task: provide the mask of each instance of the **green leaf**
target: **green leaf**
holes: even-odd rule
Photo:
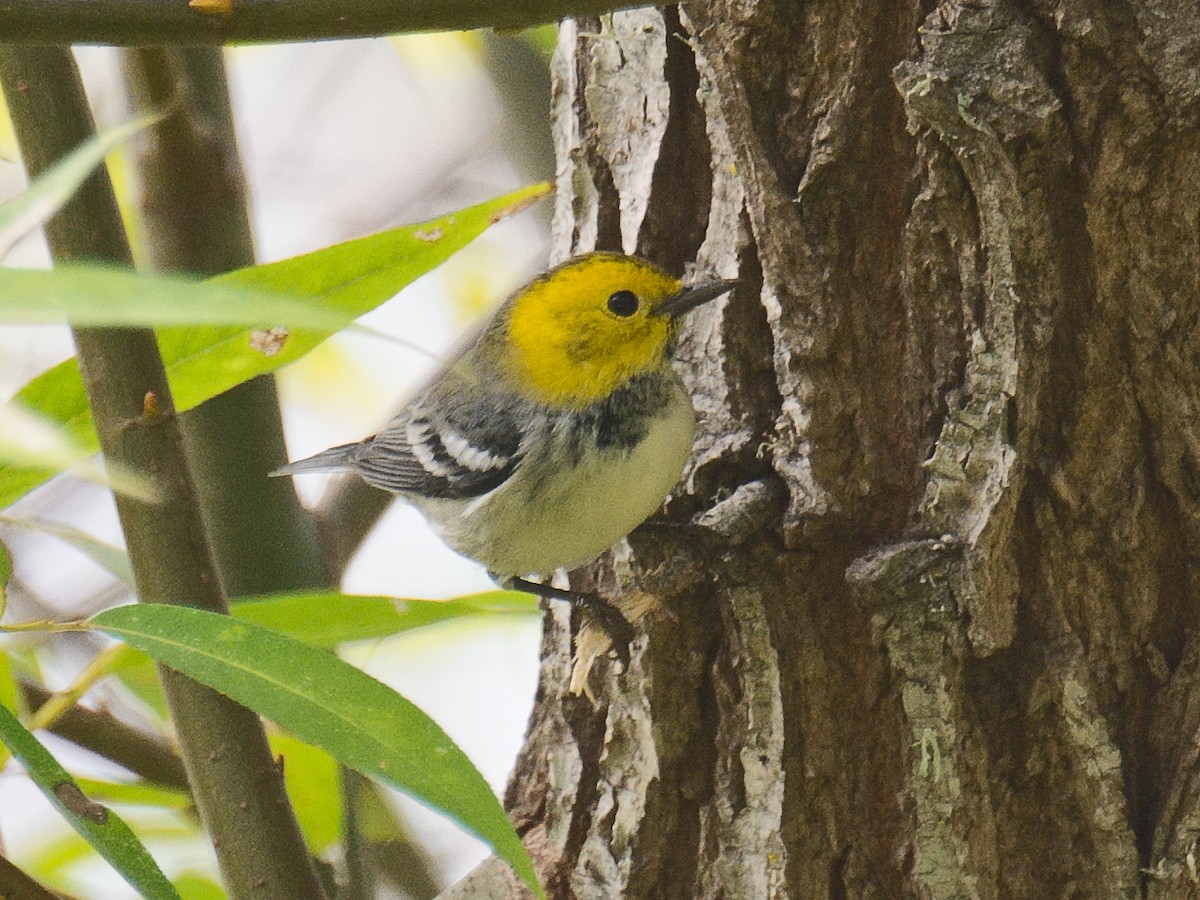
[[[240,269],[213,279],[213,283],[248,287],[292,296],[318,297],[327,308],[343,314],[346,324],[377,307],[413,281],[436,267],[492,225],[549,193],[550,185],[538,184],[490,201],[416,225],[394,229],[274,263]],[[162,329],[157,333],[178,410],[184,411],[244,381],[297,360],[330,336],[328,331],[294,331],[268,354],[256,348],[247,329],[214,326],[188,329]]]
[[[421,275],[434,268],[493,224],[545,195],[551,187],[542,183],[427,222],[395,229],[275,263],[241,269],[209,282],[272,292],[294,297],[320,298],[347,322],[372,310]],[[185,411],[246,380],[295,361],[329,336],[329,331],[257,332],[244,328],[202,326],[189,328],[171,327],[157,332],[177,411]],[[23,406],[62,426],[64,433],[92,452],[97,445],[78,365],[72,358],[35,377],[15,397]],[[0,510],[57,473],[52,468],[21,465],[0,458]]]
[[[85,866],[95,860],[95,853],[91,846],[72,830],[47,829],[37,835],[37,846],[29,851],[23,861],[30,872],[48,885],[75,896],[82,896],[78,890],[71,894],[72,882],[81,880],[76,866]],[[165,823],[161,820],[166,817],[155,817],[154,821],[138,822],[138,833],[145,840],[160,846],[170,843],[180,845],[186,842],[194,846],[198,834],[195,826],[178,821]]]
[[[227,900],[227,896],[219,883],[198,873],[188,872],[176,879],[175,883],[183,900]]]
[[[82,478],[110,487],[114,490],[151,502],[157,500],[157,492],[151,479],[119,466],[104,466],[95,457],[95,447],[82,443],[51,419],[33,413],[16,403],[0,404],[0,464],[6,463],[16,467],[17,472],[42,471],[37,467],[47,467],[53,475],[67,470]],[[89,436],[94,445],[94,436]]]
[[[186,792],[165,787],[147,782],[120,783],[77,778],[78,783],[88,796],[96,800],[117,804],[132,806],[146,806],[174,810],[185,810],[193,807],[192,798]]]
[[[95,626],[152,655],[155,659],[265,715],[297,737],[324,750],[349,767],[384,780],[446,814],[490,844],[536,892],[542,895],[529,857],[491,789],[467,757],[424,712],[386,686],[334,656],[262,628],[221,615],[187,608],[153,604],[127,606],[105,611],[92,620]]]
[[[111,663],[109,672],[132,697],[146,707],[146,713],[156,718],[156,726],[160,728],[169,722],[170,717],[157,667],[150,656],[126,644],[124,653],[118,655]]]
[[[26,860],[29,872],[38,877],[49,886],[64,889],[69,878],[69,870],[76,865],[84,864],[95,859],[95,850],[73,830],[56,830],[51,834],[48,828],[44,833],[38,835],[38,847],[30,853]],[[145,834],[145,829],[139,829],[140,833]]]
[[[2,617],[6,609],[7,599],[7,586],[12,574],[12,568],[11,555],[4,545],[0,542],[0,617]]]
[[[18,712],[19,694],[11,660],[7,652],[0,650],[0,705],[15,713]]]
[[[0,324],[39,324],[65,321],[84,326],[141,326],[244,325],[267,329],[278,326],[303,327],[336,331],[348,324],[345,314],[329,309],[313,298],[295,298],[252,286],[186,277],[139,274],[130,270],[98,265],[64,265],[51,270],[0,268]]]
[[[89,800],[71,777],[31,733],[24,728],[13,714],[4,707],[0,707],[0,739],[21,763],[30,777],[73,828],[133,886],[147,898],[179,900],[177,892],[129,827],[119,816],[104,807]]]
[[[48,534],[59,539],[75,548],[119,579],[128,584],[133,585],[133,575],[128,556],[122,548],[103,541],[79,529],[58,523],[0,515],[0,524]]]
[[[318,647],[331,648],[347,642],[381,638],[442,621],[467,616],[508,615],[539,615],[537,599],[528,593],[510,591],[492,591],[445,601],[402,599],[379,596],[361,596],[327,592],[289,593],[232,601],[231,612],[236,618],[265,627]]]
[[[288,795],[310,852],[318,857],[340,839],[343,820],[343,800],[337,762],[327,753],[322,750],[282,732],[273,731],[269,736],[273,756],[281,760]]]
[[[12,661],[8,653],[0,649],[0,705],[15,715],[19,712],[20,697],[13,671]],[[0,745],[0,770],[2,772],[10,757],[6,746]]]
[[[140,117],[91,137],[41,175],[27,190],[0,206],[0,259],[6,256],[16,241],[45,222],[59,210],[108,153],[139,131],[159,121],[165,113],[155,112]]]

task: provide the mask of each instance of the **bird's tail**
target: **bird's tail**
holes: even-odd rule
[[[293,462],[272,471],[269,476],[283,476],[288,475],[338,471],[353,468],[355,451],[359,448],[360,443],[352,443],[331,448],[311,457]]]

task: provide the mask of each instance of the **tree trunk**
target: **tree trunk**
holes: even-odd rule
[[[699,441],[684,483],[661,516],[575,582],[619,598],[655,597],[627,667],[605,657],[572,676],[571,622],[561,609],[548,614],[540,693],[507,801],[554,898],[1197,897],[1200,824],[1200,650],[1196,569],[1200,554],[1200,13],[1194,3],[1033,1],[927,5],[869,0],[714,0],[563,24],[556,66],[559,255],[596,248],[635,251],[675,270],[742,279],[736,294],[695,312],[677,352],[701,418]]]

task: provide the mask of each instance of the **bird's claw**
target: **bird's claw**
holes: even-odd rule
[[[502,581],[502,586],[508,589],[523,591],[547,598],[566,601],[583,610],[592,622],[603,630],[609,638],[618,659],[627,667],[630,659],[630,646],[636,634],[634,627],[617,607],[597,595],[563,589],[518,578],[507,578]]]

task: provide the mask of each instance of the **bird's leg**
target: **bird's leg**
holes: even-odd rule
[[[545,598],[566,601],[581,609],[607,633],[619,655],[627,659],[629,646],[635,635],[634,628],[620,611],[613,605],[597,595],[558,588],[516,577],[502,577],[497,579],[502,588],[530,593]]]

